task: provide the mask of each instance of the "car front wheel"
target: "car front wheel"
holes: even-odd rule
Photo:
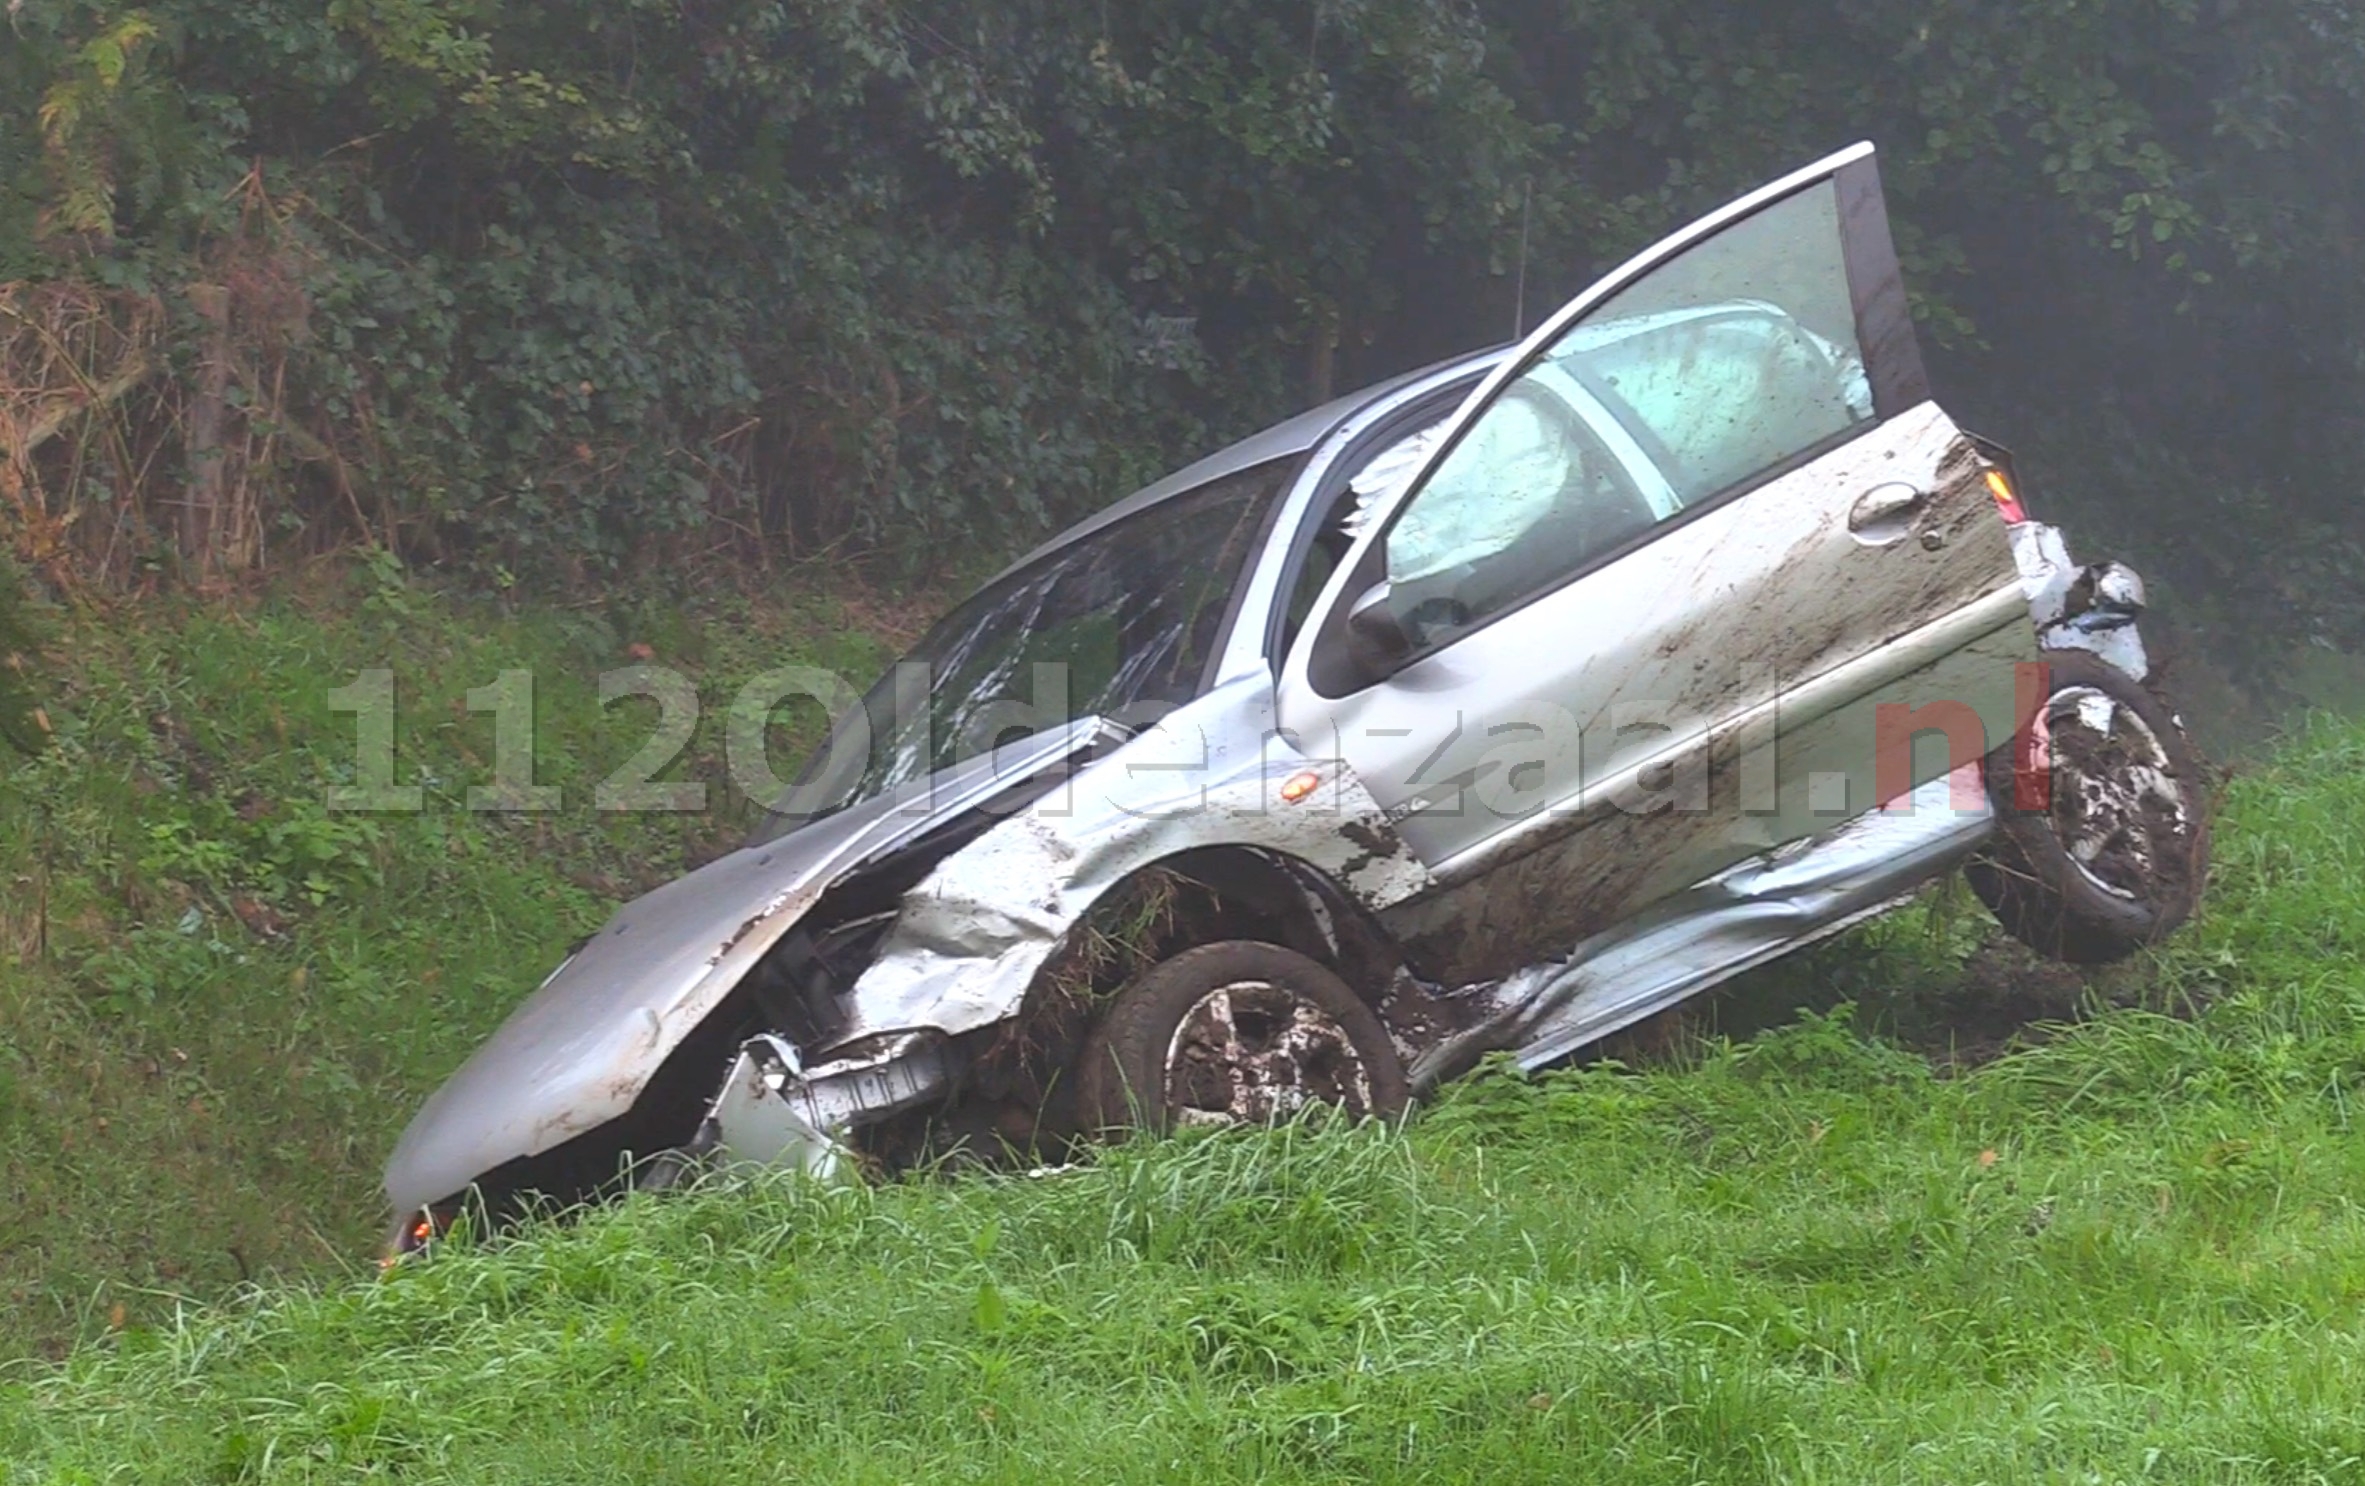
[[[1376,1013],[1337,975],[1314,959],[1276,945],[1242,940],[1203,945],[1166,959],[1117,991],[1084,1048],[1077,1087],[1087,1126],[1110,1132],[1142,1127],[1162,1131],[1178,1126],[1261,1124],[1292,1117],[1311,1105],[1331,1106],[1353,1118],[1399,1114],[1410,1100],[1406,1076],[1393,1043]]]
[[[2044,955],[2078,964],[2115,961],[2159,940],[2190,917],[2202,892],[2209,856],[2208,805],[2203,764],[2172,709],[2156,691],[2086,651],[2046,651],[2050,691],[2026,735],[1989,757],[1988,787],[1998,815],[1998,839],[1965,868],[1969,883],[2007,931]]]

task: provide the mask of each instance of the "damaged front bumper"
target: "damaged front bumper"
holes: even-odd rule
[[[942,1098],[953,1086],[957,1066],[944,1038],[931,1033],[909,1033],[877,1040],[868,1048],[808,1069],[795,1045],[768,1032],[743,1043],[688,1152],[712,1164],[755,1164],[791,1168],[826,1180],[848,1171],[853,1154],[840,1138],[856,1123],[885,1117]]]

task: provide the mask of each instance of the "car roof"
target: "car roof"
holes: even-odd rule
[[[1058,533],[997,574],[995,581],[1085,537],[1179,495],[1225,477],[1273,460],[1301,456],[1318,446],[1330,433],[1370,405],[1412,384],[1449,372],[1484,372],[1513,348],[1510,343],[1447,358],[1371,385],[1307,410],[1182,468]]]

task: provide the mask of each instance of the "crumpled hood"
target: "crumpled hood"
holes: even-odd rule
[[[407,1213],[464,1189],[482,1174],[516,1158],[540,1153],[627,1112],[664,1060],[839,878],[1008,786],[1090,746],[1101,724],[1086,717],[936,774],[922,795],[900,794],[859,804],[763,845],[734,852],[627,904],[550,977],[430,1099],[408,1126],[388,1162],[384,1187],[397,1213]]]

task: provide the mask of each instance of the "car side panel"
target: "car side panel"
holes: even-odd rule
[[[1440,890],[1393,914],[1427,971],[1447,980],[1486,978],[1496,960],[1523,964],[1748,856],[1831,827],[1878,804],[1883,707],[1959,703],[1975,721],[1972,748],[1998,746],[2015,725],[2015,662],[2035,654],[2010,548],[1972,448],[1935,404],[1926,404],[1421,660],[1389,681],[1331,705],[1335,736],[1304,743],[1351,759],[1437,877]],[[1855,493],[1900,478],[1933,492],[1908,526],[1875,545],[1848,529]],[[1931,747],[1907,748],[1888,784],[1917,784],[1947,771],[1951,760],[1933,733]]]
[[[1742,758],[1756,744],[1750,727],[1734,728],[1704,747],[1710,810],[1633,815],[1605,802],[1532,850],[1382,910],[1378,916],[1421,976],[1450,986],[1496,980],[1590,938],[1776,844],[1835,829],[1845,821],[1827,808],[1834,776],[1851,803],[1871,798],[1878,770],[1864,741],[1877,733],[1879,708],[1897,701],[1912,707],[1933,698],[1962,699],[1983,709],[2015,707],[2015,664],[2030,652],[2025,607],[2015,592],[2007,600],[2020,606],[2005,625],[1856,700],[1803,724],[1778,726],[1778,765],[1772,811],[1751,813],[1735,808],[1751,768]],[[1943,738],[1931,733],[1915,741],[1913,777],[1923,782],[1940,777],[1948,761]],[[1984,817],[1978,796],[1952,802],[1967,817]]]

